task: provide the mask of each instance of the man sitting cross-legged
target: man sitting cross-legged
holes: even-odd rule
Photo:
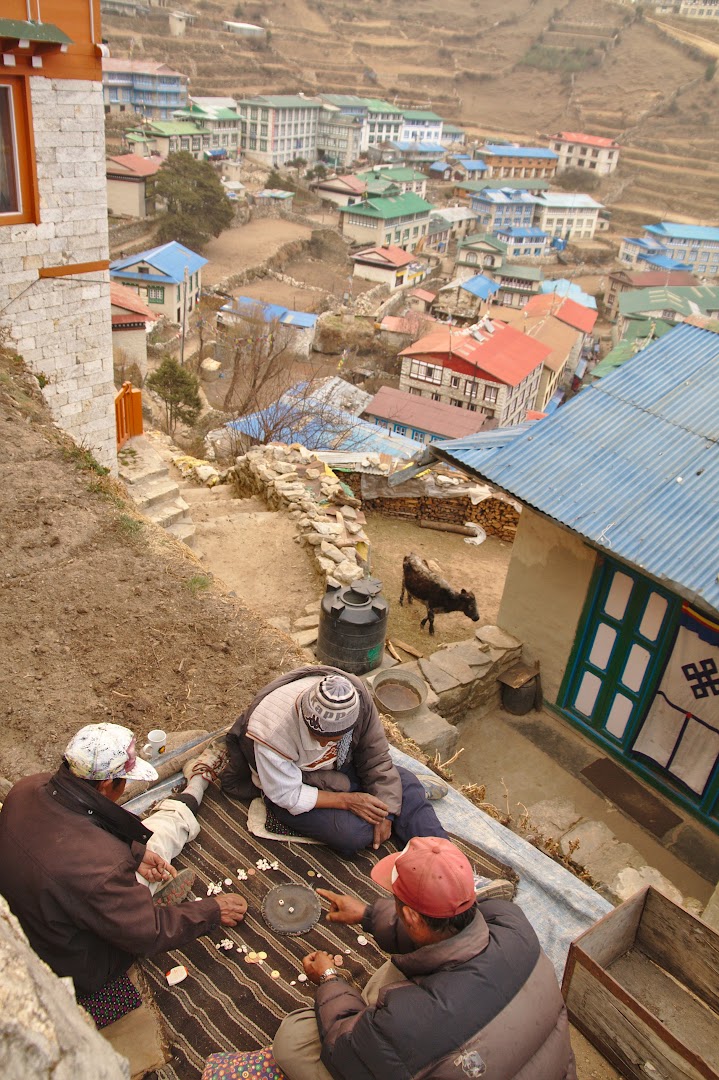
[[[367,846],[378,848],[393,833],[401,844],[416,835],[446,836],[420,780],[411,772],[393,764],[384,730],[370,693],[362,681],[335,668],[318,666],[299,669],[279,677],[261,691],[227,734],[229,764],[221,775],[222,789],[228,795],[249,800],[261,792],[281,824],[324,843],[343,854],[351,854]]]

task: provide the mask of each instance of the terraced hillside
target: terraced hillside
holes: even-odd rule
[[[717,48],[716,40],[703,41],[705,23],[685,20],[659,25],[637,16],[633,9],[603,0],[570,0],[559,8],[556,0],[367,0],[361,6],[340,0],[185,0],[183,9],[196,13],[197,23],[184,38],[169,38],[166,9],[153,8],[152,18],[130,20],[117,16],[104,16],[104,32],[115,55],[164,60],[190,75],[192,93],[241,95],[265,92],[356,92],[432,108],[478,137],[486,133],[535,140],[562,128],[611,135],[625,147],[621,171],[604,184],[600,193],[624,218],[671,215],[704,222],[719,218],[715,195],[719,149],[719,78],[707,68]],[[223,18],[264,23],[270,30],[268,43],[250,43],[221,30]]]

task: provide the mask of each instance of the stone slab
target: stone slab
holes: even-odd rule
[[[491,664],[491,659],[488,653],[479,647],[479,643],[473,640],[469,640],[465,642],[461,642],[448,646],[446,650],[439,650],[439,652],[446,652],[461,659],[472,668],[481,669],[485,669]],[[483,672],[479,669],[475,677],[482,677]]]
[[[454,727],[446,722],[442,717],[425,707],[410,718],[397,721],[398,725],[405,736],[414,740],[427,754],[432,755],[437,751],[444,760],[449,757],[455,752],[459,739],[459,733]]]
[[[675,886],[657,869],[648,865],[636,868],[631,866],[621,870],[609,886],[612,892],[622,901],[627,900],[645,886],[651,885],[673,902],[679,905],[683,905],[683,896]]]
[[[294,628],[297,630],[308,629],[318,627],[320,615],[317,608],[314,613],[299,618],[294,621]]]
[[[320,607],[320,601],[314,601],[306,605],[305,610],[306,614],[312,614],[316,612],[319,613]]]
[[[543,800],[528,807],[529,816],[532,827],[537,829],[543,836],[558,838],[580,822],[581,814],[570,800],[558,798]]]
[[[422,677],[427,681],[434,691],[438,694],[454,689],[460,685],[458,680],[436,664],[427,658],[423,658],[417,661]]]
[[[571,841],[579,840],[582,858],[582,863],[593,852],[603,846],[616,842],[614,834],[604,822],[586,820],[566,832],[561,839],[561,849],[567,855]]]
[[[430,662],[441,668],[461,685],[467,685],[473,683],[477,677],[477,673],[459,656],[452,650],[439,650],[431,655]]]
[[[522,648],[522,642],[498,626],[488,625],[478,629],[475,634],[478,640],[494,648],[507,649]]]
[[[300,631],[291,635],[294,642],[300,647],[305,648],[313,644],[317,641],[318,631],[316,627],[314,628]]]

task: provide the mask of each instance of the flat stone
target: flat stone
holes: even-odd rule
[[[280,631],[289,633],[291,629],[291,622],[288,616],[277,616],[279,617],[274,617],[267,620],[268,624],[274,628],[280,630]]]
[[[628,867],[620,871],[609,887],[618,898],[623,901],[628,899],[645,886],[651,885],[673,902],[679,905],[683,904],[683,896],[675,886],[655,868],[647,865],[638,868]]]
[[[421,658],[418,663],[422,676],[430,685],[437,694],[456,688],[460,685],[457,679],[427,658]]]
[[[477,673],[459,656],[452,651],[448,650],[439,650],[431,655],[430,662],[437,665],[445,671],[461,685],[465,685],[473,683],[477,677]]]
[[[532,827],[537,829],[543,836],[558,838],[578,823],[582,816],[570,800],[558,798],[543,800],[527,808]]]
[[[316,642],[318,634],[317,628],[313,628],[294,633],[291,635],[296,644],[301,647],[306,647]]]
[[[319,479],[323,472],[319,469],[313,468],[308,468],[306,471],[306,475],[308,479],[313,480]]]
[[[494,648],[505,649],[510,649],[521,648],[522,642],[499,627],[488,625],[478,629],[475,634],[478,640]]]
[[[336,567],[335,574],[344,584],[351,584],[361,576],[361,571],[356,561],[345,558],[345,560]]]
[[[402,732],[405,736],[414,740],[427,753],[432,755],[437,751],[442,758],[448,758],[455,752],[459,739],[459,734],[456,728],[449,724],[440,716],[425,707],[410,718],[396,721]]]
[[[301,617],[294,621],[294,628],[298,630],[317,627],[319,623],[319,610],[315,610],[312,614]]]
[[[323,541],[320,547],[321,554],[339,565],[344,562],[346,558],[345,554],[333,544],[327,541]]]
[[[485,669],[490,665],[491,660],[487,652],[481,649],[478,642],[471,640],[451,645],[446,648],[437,652],[445,652],[459,658],[472,668],[481,669]],[[482,677],[483,671],[479,670],[475,673],[475,677]]]
[[[312,614],[316,612],[319,613],[320,607],[320,601],[315,601],[306,605],[304,610],[306,614]]]
[[[340,508],[340,512],[344,518],[354,520],[357,518],[357,512],[354,508],[347,505],[342,505]]]
[[[592,821],[585,821],[566,832],[561,839],[561,848],[566,855],[569,851],[570,842],[579,840],[582,858],[577,860],[583,863],[592,852],[607,844],[616,843],[616,838],[607,825],[602,822]]]
[[[331,560],[317,554],[316,558],[319,566],[323,573],[327,575],[331,574],[335,574],[337,564]]]

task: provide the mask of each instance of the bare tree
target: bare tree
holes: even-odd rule
[[[288,375],[296,358],[292,340],[293,330],[274,319],[267,320],[261,304],[228,321],[226,317],[221,328],[221,338],[218,343],[222,359],[229,363],[230,371],[229,385],[223,401],[224,410],[238,416],[256,412],[287,389],[292,380]]]

